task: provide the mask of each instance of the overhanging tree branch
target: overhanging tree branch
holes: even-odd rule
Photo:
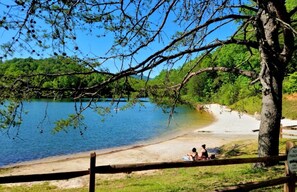
[[[297,7],[294,7],[289,13],[289,15],[290,17],[294,15],[297,11]]]
[[[243,76],[249,77],[253,79],[255,79],[259,76],[258,75],[257,73],[253,71],[243,70],[236,68],[218,67],[207,67],[194,72],[189,73],[183,80],[180,84],[172,86],[171,88],[176,89],[176,88],[180,89],[180,87],[186,84],[189,80],[195,76],[196,76],[202,73],[209,72],[215,72],[215,71],[232,73],[240,75],[245,75]]]

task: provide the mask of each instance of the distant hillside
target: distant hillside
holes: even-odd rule
[[[139,80],[146,80],[144,81],[149,80],[153,79],[147,76],[141,75],[133,75],[130,77],[132,77]]]

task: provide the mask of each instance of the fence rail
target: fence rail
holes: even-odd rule
[[[182,168],[188,167],[209,166],[219,166],[224,165],[239,164],[252,163],[274,161],[285,161],[287,158],[286,154],[281,156],[267,157],[244,158],[224,159],[213,160],[191,161],[168,162],[153,163],[131,164],[125,164],[111,165],[97,166],[90,169],[94,169],[96,173],[103,174],[126,173],[130,173],[130,172],[147,170],[158,169]]]
[[[87,175],[89,175],[89,170],[85,170],[83,171],[79,171],[65,172],[53,173],[41,174],[23,175],[8,176],[0,177],[0,184],[9,183],[29,182],[40,181],[59,180],[64,180],[79,177]]]
[[[297,129],[297,125],[292,125],[290,126],[282,126],[280,129],[280,138],[283,138],[284,136],[297,137],[297,131],[296,133]]]
[[[88,175],[90,176],[89,183],[89,192],[95,192],[95,185],[96,173],[99,174],[129,173],[136,171],[140,171],[156,169],[183,168],[188,167],[211,166],[217,166],[239,164],[251,163],[268,162],[272,162],[287,161],[287,155],[276,156],[272,157],[239,158],[229,159],[219,159],[190,162],[178,161],[180,162],[167,162],[149,163],[129,164],[107,165],[100,166],[96,166],[96,154],[91,152],[90,159],[90,167],[88,170],[68,172],[52,173],[42,174],[26,175],[22,175],[8,176],[0,177],[0,184],[7,183],[29,182],[38,181],[59,180],[63,180]],[[247,191],[260,188],[277,185],[284,184],[284,192],[291,192],[295,191],[296,174],[291,173],[288,169],[287,163],[285,163],[285,172],[286,176],[266,181],[254,182],[238,185],[215,191]],[[286,153],[288,152],[290,148],[294,147],[294,143],[291,142],[287,142]]]

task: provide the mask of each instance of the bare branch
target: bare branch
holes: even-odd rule
[[[283,24],[285,27],[286,28],[292,31],[295,37],[297,35],[297,31],[289,24],[278,18],[276,18],[276,20]]]
[[[240,5],[238,6],[230,6],[230,8],[235,8],[244,9],[252,11],[256,13],[258,10],[257,8],[248,6],[246,5]]]
[[[254,79],[258,77],[257,73],[252,71],[243,70],[235,68],[219,67],[207,67],[209,68],[204,68],[199,70],[195,72],[190,73],[183,79],[182,83],[181,83],[177,85],[172,86],[171,88],[176,88],[180,89],[180,87],[187,83],[191,78],[198,75],[202,73],[209,72],[219,71],[222,72],[226,72],[238,74],[253,78]]]
[[[290,17],[294,15],[297,11],[297,7],[294,8],[294,9],[289,12],[289,15]]]

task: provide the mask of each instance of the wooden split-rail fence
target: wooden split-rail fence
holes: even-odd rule
[[[89,192],[95,192],[96,174],[104,174],[127,173],[138,171],[157,169],[183,168],[188,167],[211,166],[217,166],[237,164],[253,163],[266,162],[277,162],[284,161],[285,163],[284,176],[279,178],[256,182],[252,182],[245,184],[241,184],[234,186],[214,191],[248,191],[261,188],[278,185],[284,184],[284,192],[291,192],[295,191],[296,174],[289,171],[287,160],[287,154],[273,157],[264,157],[246,158],[224,159],[202,160],[204,161],[186,162],[182,161],[176,162],[166,162],[150,163],[130,164],[110,165],[96,166],[96,153],[91,153],[90,158],[90,167],[88,170],[80,171],[65,172],[55,173],[39,174],[29,175],[20,175],[8,176],[0,177],[0,184],[11,183],[30,182],[39,181],[60,180],[64,180],[82,176],[89,175]],[[286,154],[293,146],[294,148],[294,143],[288,141],[286,144]]]
[[[285,138],[283,137],[292,138],[296,138],[297,136],[297,125],[293,125],[289,126],[281,126],[280,131],[280,138]]]

